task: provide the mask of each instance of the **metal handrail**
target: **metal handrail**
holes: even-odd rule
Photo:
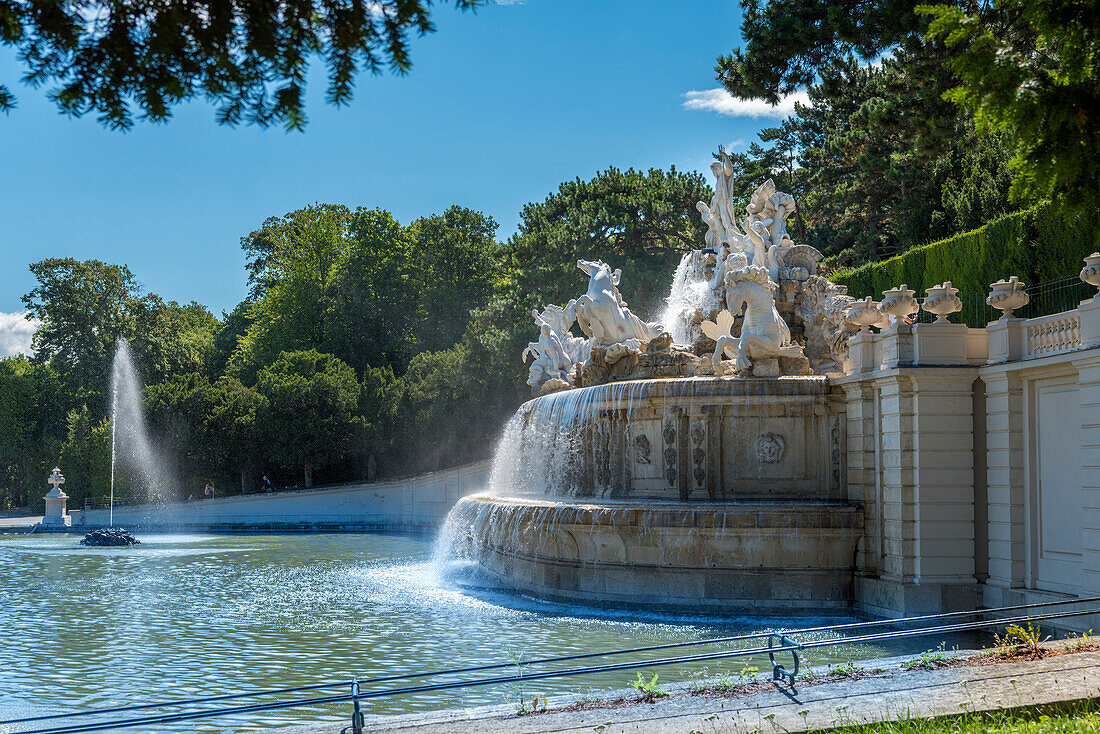
[[[362,685],[511,668],[516,663],[504,663],[445,670],[416,672],[390,676],[233,694],[0,721],[2,725],[75,717],[83,717],[271,695],[351,686],[351,693],[199,711],[188,711],[162,715],[24,731],[20,734],[65,734],[231,715],[278,709],[286,709],[353,700],[358,713],[359,700],[461,688],[469,688],[514,682],[556,678],[765,654],[773,658],[773,678],[776,671],[793,682],[793,674],[774,663],[774,653],[790,651],[797,656],[798,651],[813,648],[977,630],[1023,622],[1086,616],[1100,613],[1100,608],[1011,617],[922,628],[800,642],[789,639],[791,635],[898,624],[935,619],[949,619],[1011,611],[1100,602],[1100,596],[978,610],[805,628],[781,632],[761,633],[539,659],[522,665],[527,666],[604,656],[611,656],[683,647],[719,644],[750,639],[769,638],[769,645],[756,647],[593,666],[417,685],[362,692]],[[353,730],[358,730],[362,719],[361,714],[353,719]],[[780,637],[780,645],[771,645],[771,637]]]

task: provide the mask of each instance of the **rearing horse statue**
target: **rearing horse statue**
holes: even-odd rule
[[[737,370],[749,370],[753,365],[752,360],[770,359],[785,356],[792,357],[802,355],[802,347],[792,343],[789,327],[775,307],[774,294],[777,285],[769,277],[767,268],[760,265],[750,265],[726,272],[726,294],[727,308],[735,314],[745,307],[745,314],[740,337],[721,336],[717,339],[712,361],[718,369],[723,355],[734,358]]]
[[[567,311],[575,312],[577,323],[585,334],[593,339],[595,343],[603,345],[626,342],[634,338],[641,344],[647,344],[664,330],[660,324],[644,322],[627,308],[617,287],[620,282],[621,270],[612,271],[609,265],[600,261],[578,260],[577,267],[590,276],[587,293],[567,306]]]

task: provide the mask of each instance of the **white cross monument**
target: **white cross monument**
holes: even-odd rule
[[[69,525],[69,518],[66,514],[66,508],[68,496],[61,489],[61,485],[65,483],[65,479],[59,469],[55,467],[47,481],[52,487],[51,491],[44,496],[45,504],[45,514],[42,522],[43,526],[54,526],[63,527]]]

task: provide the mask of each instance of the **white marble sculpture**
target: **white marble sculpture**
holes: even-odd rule
[[[68,497],[61,488],[66,481],[59,468],[55,467],[47,481],[51,486],[51,491],[44,496],[45,504],[45,513],[41,524],[47,526],[64,526],[68,524],[69,520],[66,514],[66,505]]]
[[[522,359],[525,363],[529,355],[534,358],[529,370],[527,384],[534,388],[541,388],[545,385],[555,388],[569,387],[569,374],[573,365],[560,339],[548,323],[542,322],[540,329],[540,336],[537,342],[530,342],[522,355]]]
[[[617,287],[621,276],[621,270],[612,271],[609,265],[600,261],[578,260],[577,267],[590,276],[587,293],[569,304],[566,308],[567,312],[575,313],[577,323],[585,334],[592,339],[595,345],[608,345],[624,343],[634,340],[639,344],[645,344],[660,335],[663,330],[660,324],[643,321],[629,310]]]
[[[535,394],[542,394],[571,386],[571,374],[575,365],[588,359],[591,351],[589,339],[574,336],[571,331],[574,320],[571,301],[570,308],[550,304],[541,313],[535,308],[531,312],[535,322],[541,332],[538,341],[529,343],[522,356],[524,363],[529,356],[533,358],[527,382],[532,387]]]
[[[747,264],[766,267],[770,278],[776,281],[784,264],[784,254],[795,246],[786,230],[786,219],[796,208],[795,199],[789,194],[777,191],[773,180],[769,179],[756,189],[745,209],[746,215],[739,222],[732,194],[734,169],[725,150],[719,146],[719,159],[710,166],[715,176],[715,194],[709,207],[703,202],[697,202],[697,208],[708,227],[705,244],[716,252],[716,266],[710,283],[711,289],[720,289],[725,281],[725,274]]]
[[[712,359],[716,374],[723,373],[722,356],[734,358],[734,368],[743,371],[752,369],[755,376],[779,376],[778,357],[802,357],[802,347],[792,343],[790,329],[775,307],[774,293],[778,285],[768,277],[767,269],[762,266],[749,265],[726,274],[726,289],[727,309],[738,312],[744,307],[745,315],[739,337],[723,336],[718,339]],[[719,316],[722,321],[732,324],[732,316]]]

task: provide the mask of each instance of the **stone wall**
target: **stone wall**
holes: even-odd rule
[[[846,451],[848,498],[864,508],[864,531],[856,554],[855,605],[870,613],[892,616],[1100,595],[1100,295],[1069,312],[1028,320],[1006,317],[980,330],[954,324],[896,325],[877,334],[862,332],[851,338],[849,372],[832,383],[845,396],[847,432]]]
[[[433,531],[440,526],[450,510],[461,497],[483,489],[489,474],[490,462],[485,461],[437,472],[391,481],[255,495],[234,495],[181,503],[115,508],[114,524],[138,531],[366,531],[370,530]],[[73,529],[102,527],[108,523],[108,510],[71,511]]]

